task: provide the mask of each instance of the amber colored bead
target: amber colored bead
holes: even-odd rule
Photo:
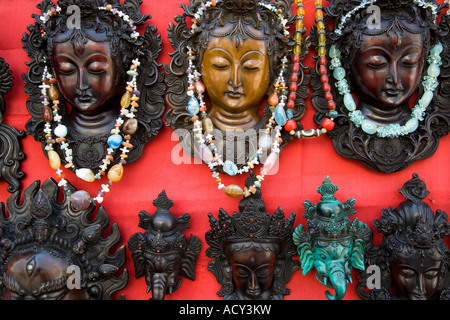
[[[323,21],[318,21],[317,23],[317,27],[319,30],[323,30],[325,29],[325,25]]]
[[[297,15],[301,15],[303,16],[305,15],[305,11],[303,7],[301,6],[297,8]]]
[[[42,107],[41,110],[41,116],[43,121],[46,122],[52,122],[53,120],[53,116],[52,111],[50,107]]]
[[[59,168],[61,165],[61,161],[59,156],[54,150],[50,150],[49,152],[48,150],[48,156],[50,167],[55,170],[59,169]]]
[[[138,120],[135,118],[130,119],[126,120],[123,126],[122,131],[127,135],[134,135],[136,132],[138,128]]]
[[[301,33],[297,32],[295,32],[294,37],[294,41],[301,42],[303,37]]]
[[[269,101],[268,101],[271,106],[277,106],[279,102],[279,100],[278,95],[275,93],[273,94],[269,97]]]
[[[49,98],[52,100],[58,100],[59,98],[59,93],[56,87],[52,85],[51,87],[50,85],[49,92]]]
[[[332,111],[336,109],[336,104],[334,100],[330,100],[329,102],[328,100],[328,109]]]
[[[315,13],[315,17],[317,18],[322,17],[324,16],[323,11],[321,9],[317,9]]]
[[[331,92],[329,91],[327,92],[325,92],[324,97],[327,101],[329,101],[333,100],[333,96]]]
[[[293,49],[293,53],[296,54],[301,54],[301,45],[297,44],[295,45],[294,45]]]
[[[322,0],[315,0],[315,5],[317,6],[320,5],[318,6],[322,5]]]

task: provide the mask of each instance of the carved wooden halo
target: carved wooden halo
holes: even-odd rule
[[[437,150],[441,138],[449,134],[450,126],[450,108],[448,103],[450,96],[450,16],[444,13],[436,29],[436,39],[431,40],[435,42],[440,41],[444,48],[441,57],[443,63],[440,76],[438,77],[439,87],[435,90],[433,99],[427,110],[423,121],[421,121],[417,130],[407,135],[396,138],[383,138],[367,134],[357,127],[350,121],[347,110],[343,104],[343,99],[334,84],[336,82],[332,76],[329,76],[333,95],[337,105],[338,115],[335,119],[336,127],[327,133],[332,140],[335,151],[345,158],[357,160],[372,170],[387,173],[400,171],[408,167],[416,161],[431,157]],[[311,86],[314,91],[312,98],[312,103],[316,111],[314,118],[315,123],[320,124],[327,115],[328,111],[327,105],[317,69],[311,71],[312,78]],[[326,20],[334,22],[334,29],[341,20],[341,17],[360,4],[360,1],[346,0],[331,0],[329,7],[324,8]],[[334,34],[334,30],[329,28],[326,22],[327,52],[332,44],[339,44],[343,40]],[[344,33],[357,32],[358,25],[346,20]],[[312,44],[317,45],[318,41],[314,26],[311,32]],[[400,5],[399,2],[405,2],[410,6],[415,5],[410,1],[393,1],[393,6]],[[424,91],[421,83],[418,92],[419,98]],[[356,85],[347,77],[351,89]],[[442,4],[438,6],[440,11],[449,4]],[[422,79],[426,74],[427,64],[425,64]],[[379,1],[380,5],[390,1]],[[351,19],[356,21],[360,18],[358,14],[358,19]],[[431,15],[427,15],[430,20]],[[350,71],[346,69],[348,75]]]
[[[20,169],[20,163],[25,157],[19,141],[25,136],[25,132],[22,130],[18,130],[9,125],[3,123],[3,113],[6,107],[4,96],[13,88],[13,77],[8,62],[7,64],[3,58],[0,58],[0,179],[3,180],[9,184],[7,191],[12,193],[18,190],[20,186],[19,180],[23,178],[24,174]]]
[[[192,129],[191,115],[186,110],[187,103],[189,98],[186,93],[188,88],[186,71],[188,66],[188,47],[200,54],[207,45],[204,39],[200,41],[199,36],[203,31],[190,33],[190,24],[203,1],[199,0],[190,0],[189,5],[180,5],[184,11],[182,15],[178,15],[174,17],[175,24],[171,22],[168,29],[168,39],[175,51],[169,54],[171,58],[170,64],[165,66],[167,91],[166,96],[166,101],[170,108],[165,115],[166,125],[171,127],[180,137],[181,146],[186,153],[192,156],[198,156],[199,154]],[[234,134],[228,134],[215,128],[214,136],[222,135],[223,147],[222,155],[225,162],[227,155],[232,157],[231,161],[242,167],[247,164],[241,161],[259,148],[253,143],[250,138],[246,140],[246,133],[237,129]],[[310,78],[309,74],[304,73],[304,66],[300,71],[297,95],[293,112],[293,118],[297,123],[298,129],[303,128],[300,122],[306,111],[306,104],[305,100],[309,95],[308,85]],[[271,77],[270,85],[274,83],[282,57],[290,50],[289,43],[285,42],[277,51],[273,53],[274,62],[270,71]],[[285,17],[288,21],[286,25],[294,25],[295,17],[291,11],[291,0],[282,0],[280,1],[264,1],[267,3],[273,5],[282,10]],[[258,130],[264,128],[271,115],[267,101],[262,101],[260,107],[261,119],[253,129]],[[294,137],[282,129],[282,136],[283,142],[280,148],[290,142]],[[301,60],[306,56],[309,45],[309,38],[303,38]],[[201,59],[198,55],[195,62],[197,70],[201,71]],[[245,147],[235,148],[236,141],[246,141]],[[212,21],[206,21],[205,31],[210,27]],[[211,20],[217,20],[218,16],[211,14]],[[205,91],[205,98],[207,105],[208,95]],[[227,152],[227,144],[231,151]],[[289,79],[288,73],[285,79]]]
[[[20,201],[20,191],[16,192],[9,197],[6,203],[6,213],[4,203],[0,203],[0,225],[1,235],[0,244],[1,258],[0,263],[2,274],[6,271],[6,264],[11,257],[22,252],[29,252],[34,255],[40,252],[58,252],[69,259],[72,263],[80,268],[81,274],[81,288],[85,290],[89,299],[98,300],[107,300],[112,299],[112,295],[125,287],[128,281],[128,269],[121,269],[124,265],[126,260],[125,245],[120,246],[115,252],[110,251],[112,247],[120,242],[121,237],[118,225],[114,222],[107,237],[103,239],[103,234],[110,224],[110,220],[104,208],[99,206],[94,219],[92,216],[96,208],[92,203],[86,210],[78,211],[73,208],[69,198],[60,199],[61,191],[54,179],[50,178],[41,185],[39,180],[34,182],[23,191],[23,202]],[[75,188],[69,184],[68,186],[71,192],[76,192]],[[2,295],[4,288],[5,283],[2,283]]]
[[[120,62],[129,67],[138,54],[141,63],[138,67],[138,84],[137,88],[140,92],[139,107],[136,116],[138,123],[138,130],[132,137],[131,143],[133,147],[128,154],[127,163],[131,163],[135,161],[141,156],[144,146],[152,140],[163,126],[162,116],[165,108],[163,95],[165,90],[163,73],[158,70],[162,66],[156,61],[162,49],[162,40],[155,26],[147,25],[144,32],[132,45],[127,45],[127,52],[122,52],[125,61]],[[45,122],[41,119],[41,104],[39,87],[46,60],[50,62],[50,54],[47,49],[47,41],[41,37],[40,16],[56,5],[49,0],[44,0],[36,6],[41,10],[41,14],[32,14],[37,21],[27,27],[28,33],[24,34],[22,41],[24,48],[31,60],[27,64],[29,68],[27,74],[23,74],[25,85],[25,91],[29,96],[27,103],[27,109],[32,118],[25,125],[27,134],[32,135],[35,140],[42,143],[44,154],[48,156],[45,150],[46,140],[43,131]],[[106,153],[108,136],[97,137],[80,135],[69,127],[69,136],[66,138],[74,152],[73,157],[75,166],[95,169],[101,164]],[[151,16],[140,12],[141,0],[127,0],[123,2],[113,0],[107,2],[130,16],[136,26],[144,25]],[[89,8],[91,14],[106,14],[95,9],[103,5],[103,1],[95,0],[89,0],[82,3],[81,24],[83,20],[84,9]],[[60,15],[64,15],[68,6],[79,2],[71,0],[59,0],[58,4],[62,9]],[[60,97],[61,103],[60,115],[68,115],[64,106],[64,98]],[[112,164],[118,163],[120,159],[120,152],[115,152]],[[121,87],[119,94],[124,94],[126,83],[124,82]],[[93,144],[100,144],[105,147],[94,149]],[[61,156],[62,163],[66,163],[63,156]],[[91,159],[96,155],[96,161]],[[117,106],[118,111],[121,106]]]
[[[150,214],[143,210],[139,214],[139,227],[145,230],[143,233],[139,232],[132,235],[128,241],[128,247],[131,252],[135,268],[136,279],[144,276],[147,287],[147,291],[153,290],[152,300],[164,300],[166,294],[171,294],[181,286],[182,281],[181,276],[194,281],[195,279],[195,266],[198,255],[201,249],[201,243],[199,238],[191,234],[189,240],[183,233],[186,229],[190,228],[189,223],[191,216],[187,213],[177,217],[172,214],[170,210],[174,202],[168,198],[164,189],[152,203],[158,208],[154,214]],[[176,281],[172,284],[168,283],[168,278],[176,276]],[[159,266],[158,271],[154,269],[157,264]],[[178,269],[172,265],[178,263]],[[170,270],[169,265],[170,264],[174,270]],[[158,273],[158,277],[153,276]]]

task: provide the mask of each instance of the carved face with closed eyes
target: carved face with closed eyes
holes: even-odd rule
[[[203,55],[201,68],[202,78],[210,99],[209,115],[215,126],[221,130],[241,128],[239,129],[246,130],[257,124],[260,119],[258,111],[259,104],[267,93],[270,84],[269,61],[265,41],[248,38],[237,45],[233,38],[212,38]]]

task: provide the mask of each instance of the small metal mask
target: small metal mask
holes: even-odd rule
[[[358,293],[362,299],[369,300],[406,299],[415,300],[450,299],[449,288],[444,282],[448,267],[449,249],[443,240],[450,234],[450,225],[447,214],[439,209],[435,214],[427,203],[423,202],[429,193],[424,182],[417,174],[413,174],[412,179],[408,180],[399,191],[406,199],[395,208],[391,207],[381,211],[381,219],[374,220],[373,224],[383,236],[380,246],[369,242],[366,248],[366,265],[372,267],[366,272],[362,272],[359,277]]]
[[[339,189],[336,185],[332,185],[328,176],[317,190],[322,196],[318,203],[314,204],[307,200],[302,204],[306,207],[304,217],[308,219],[306,230],[303,230],[303,225],[298,225],[293,234],[293,239],[300,257],[302,274],[305,275],[315,268],[317,272],[316,277],[320,283],[335,290],[334,296],[328,290],[324,293],[329,300],[340,300],[345,296],[348,282],[352,282],[352,273],[353,267],[364,271],[364,252],[365,244],[372,238],[372,230],[357,219],[351,220],[348,217],[356,213],[354,206],[356,200],[351,198],[341,204],[333,194]]]
[[[153,216],[144,211],[139,212],[139,227],[147,231],[143,233],[136,233],[129,238],[128,246],[132,254],[137,279],[144,276],[147,286],[147,293],[152,290],[152,300],[164,300],[166,294],[171,294],[180,287],[182,281],[179,276],[183,276],[191,280],[195,280],[195,264],[201,248],[201,241],[196,237],[191,235],[189,240],[184,236],[183,231],[189,228],[190,215],[186,213],[178,217],[173,216],[169,209],[173,206],[173,201],[168,198],[163,190],[153,202],[157,209]]]
[[[221,208],[219,212],[218,221],[212,214],[208,215],[211,228],[205,235],[206,242],[211,246],[205,251],[208,257],[214,258],[209,264],[208,269],[222,286],[217,296],[224,296],[225,300],[280,300],[290,292],[286,287],[292,275],[299,267],[298,262],[292,259],[295,255],[295,248],[291,238],[295,216],[295,211],[286,219],[283,211],[280,206],[272,216],[265,211],[265,205],[261,198],[261,192],[259,188],[256,193],[240,201],[239,212],[230,216]],[[246,181],[247,186],[251,186],[256,178],[252,170]]]

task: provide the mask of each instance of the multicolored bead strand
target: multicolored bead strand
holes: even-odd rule
[[[121,111],[107,141],[109,147],[106,155],[96,174],[89,168],[75,168],[73,161],[73,152],[66,138],[68,131],[67,127],[62,123],[63,118],[59,113],[59,93],[56,87],[57,81],[48,71],[47,64],[44,68],[40,87],[42,104],[41,115],[44,122],[44,132],[47,144],[45,148],[47,152],[51,168],[56,170],[58,185],[62,187],[67,197],[77,203],[73,206],[80,210],[92,203],[102,203],[106,194],[113,182],[119,182],[122,178],[124,170],[123,166],[126,162],[127,155],[133,147],[130,141],[137,128],[136,115],[140,93],[137,89],[137,78],[139,74],[137,70],[141,62],[136,57],[127,73],[130,78],[127,83],[126,90],[121,100]],[[93,182],[107,175],[108,181],[101,186],[96,197],[92,198],[86,191],[77,191],[76,195],[71,193],[67,185],[67,181],[63,173],[63,167],[72,170],[78,178],[88,182]],[[111,4],[97,9],[108,11],[122,18],[130,27],[132,38],[137,38],[139,34],[129,16],[111,6]],[[44,25],[52,16],[60,12],[60,8],[56,7],[40,17]],[[64,154],[66,164],[62,167],[60,156],[54,149],[54,143],[59,144],[60,149]],[[109,166],[114,159],[113,155],[119,147],[121,152],[119,163],[114,165],[108,170]],[[52,127],[56,137],[53,140]],[[50,110],[50,99],[53,105]]]

